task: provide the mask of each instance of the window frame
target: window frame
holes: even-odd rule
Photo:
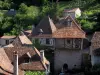
[[[9,44],[9,40],[7,38],[6,40],[6,44],[8,45]]]
[[[30,58],[29,57],[25,57],[23,63],[26,64],[30,63]],[[28,59],[28,61],[25,60]]]

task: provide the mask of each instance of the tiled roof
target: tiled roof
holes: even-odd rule
[[[24,31],[24,33],[25,35],[30,36],[32,32],[32,30],[28,30]]]
[[[4,48],[5,51],[9,58],[12,63],[14,59],[13,54],[14,51],[18,51],[19,64],[19,68],[23,70],[34,70],[32,71],[36,70],[40,71],[41,70],[45,70],[45,68],[42,63],[41,60],[40,56],[35,52],[35,48],[34,51],[32,48],[26,47],[13,47],[9,48]],[[32,58],[31,59],[32,61],[30,63],[26,64],[22,61],[21,62],[21,58],[24,58],[24,56],[27,52],[29,52]],[[24,60],[25,60],[26,59],[24,59]]]
[[[78,9],[80,8],[74,8],[72,9],[65,9],[64,12],[74,12]]]
[[[37,71],[35,70],[42,71],[46,70],[46,64],[49,64],[47,60],[45,59],[47,58],[44,58],[45,62],[44,64],[41,60],[40,53],[34,46],[34,50],[32,47],[23,46],[23,44],[21,40],[21,36],[20,38],[18,37],[17,37],[12,44],[14,47],[5,47],[4,49],[7,55],[11,62],[13,62],[14,58],[13,53],[14,51],[18,51],[19,64],[19,68],[22,70],[30,70]],[[24,57],[27,53],[29,53],[31,57],[31,62],[30,62],[26,64],[22,61],[21,62],[22,58],[24,60],[26,59]],[[26,38],[28,39],[27,36]],[[24,38],[23,40],[25,40]]]
[[[13,66],[10,61],[8,57],[3,48],[0,48],[0,66],[2,69],[0,71],[0,73],[6,74],[5,73],[7,74],[8,72],[9,74],[12,73],[13,73]]]
[[[53,33],[50,33],[44,34],[45,32],[45,30],[43,34],[37,34],[34,36],[31,37],[38,38],[85,38],[85,33],[81,28],[70,15],[60,21],[59,23],[55,25],[56,29]],[[72,22],[72,26],[71,24],[69,27],[64,23],[66,23],[69,18]],[[34,35],[35,30],[34,28],[34,32],[32,34]],[[43,28],[47,30],[47,28],[45,27]],[[37,25],[37,27],[36,30],[38,27]],[[49,26],[48,24],[47,26]],[[42,26],[42,25],[41,24],[41,26]],[[52,28],[53,28],[53,27],[52,26]],[[49,30],[48,29],[48,31],[49,31]]]
[[[21,43],[24,44],[31,45],[33,43],[25,36],[27,35],[21,35],[23,36],[19,36]]]
[[[91,51],[96,55],[100,55],[100,32],[95,32],[91,41]]]
[[[12,44],[13,44],[15,48],[15,45],[17,47],[21,47],[23,45],[32,45],[32,42],[28,39],[26,35],[21,35],[17,37],[16,37]]]
[[[55,30],[56,32],[56,28],[54,24],[50,18],[51,17],[45,16],[47,17],[44,17],[36,27],[36,28],[33,29],[32,34],[33,36],[41,34],[39,32],[40,28],[41,30],[42,28],[43,34],[52,34]]]
[[[15,38],[17,36],[4,36],[0,37],[0,38],[7,39]]]

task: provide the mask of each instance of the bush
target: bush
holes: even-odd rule
[[[27,71],[26,70],[25,75],[45,75],[45,72],[39,71]]]

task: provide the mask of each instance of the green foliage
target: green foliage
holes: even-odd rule
[[[50,3],[50,0],[36,0],[32,1],[26,0],[0,0],[0,9],[2,9],[4,10],[0,10],[0,29],[2,32],[0,32],[0,34],[3,33],[2,34],[4,33],[8,35],[10,34],[11,35],[17,35],[19,34],[21,30],[32,29],[32,24],[33,24],[37,25],[42,18],[46,15],[48,15],[54,19],[54,20],[58,18],[56,17],[61,17],[62,15],[62,13],[65,8],[70,9],[70,8],[74,8],[78,7],[81,8],[82,12],[82,17],[78,19],[79,23],[81,23],[83,29],[85,30],[94,31],[100,28],[99,24],[100,24],[99,18],[100,18],[97,14],[99,14],[100,12],[100,4],[97,2],[100,2],[100,1],[96,0],[72,0],[64,1],[64,2],[59,0],[59,2],[58,3],[54,2],[52,2],[53,0]],[[12,8],[16,9],[17,13],[15,16],[14,16],[8,17],[10,16],[5,15],[5,11],[4,9],[10,9]],[[33,6],[34,3],[37,3],[35,4],[40,6],[35,6],[35,5]],[[17,10],[16,8],[17,5]]]
[[[27,71],[26,70],[25,75],[45,75],[45,72],[39,71]]]
[[[15,19],[18,21],[20,21],[20,25],[22,23],[24,25],[28,25],[26,26],[31,25],[35,22],[36,17],[40,16],[39,15],[39,8],[35,6],[31,6],[29,7],[23,3],[20,5],[20,7],[17,14],[16,15]]]
[[[96,65],[95,65],[90,69],[92,70],[87,70],[85,71],[85,75],[100,75],[100,64]]]
[[[87,20],[82,19],[80,22],[84,30],[85,29],[93,29],[93,28],[95,24],[95,22],[90,22]]]
[[[2,0],[0,2],[0,8],[3,9],[9,9],[11,6],[11,1],[6,0],[2,1]]]

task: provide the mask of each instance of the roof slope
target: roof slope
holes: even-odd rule
[[[8,47],[10,48],[6,48],[4,49],[9,58],[12,63],[14,59],[13,54],[14,51],[18,51],[19,64],[19,68],[23,70],[34,70],[32,71],[36,70],[34,71],[39,70],[37,71],[45,70],[45,67],[43,65],[39,56],[35,51],[36,50],[31,49],[33,48],[21,47]],[[28,51],[31,56],[31,59],[33,61],[27,64],[25,64],[22,60],[21,62],[21,58],[25,58],[24,57],[24,56]],[[26,59],[24,59],[24,60],[25,60]]]
[[[74,12],[78,9],[80,8],[74,8],[72,9],[65,9],[64,12]]]
[[[85,33],[81,28],[70,15],[60,21],[59,25],[58,23],[57,26],[58,30],[57,31],[53,33],[53,37],[56,38],[85,38]],[[66,23],[69,18],[72,22],[70,26],[67,26]]]
[[[31,44],[26,42],[25,41],[27,40],[23,39],[24,35],[20,35],[22,36],[16,38],[13,43],[12,42],[13,47],[5,47],[4,49],[7,55],[10,60],[10,62],[13,62],[14,59],[13,54],[14,51],[18,51],[19,65],[19,69],[24,70],[29,70],[38,71],[36,70],[41,71],[47,70],[46,69],[46,64],[50,64],[47,62],[47,59],[45,63],[44,64],[41,60],[40,53],[34,46],[34,50],[33,48],[29,46],[27,47],[26,45],[24,46],[22,41],[20,40],[22,40],[26,43],[24,44]],[[31,56],[30,60],[31,58],[31,62],[26,64],[22,61],[22,59],[25,60],[25,58],[24,58],[27,53]],[[26,36],[25,38],[27,38],[29,40]]]
[[[70,15],[65,18],[62,19],[58,24],[54,25],[54,24],[51,24],[51,29],[52,29],[52,32],[50,32],[50,30],[48,29],[48,26],[50,28],[49,26],[50,26],[49,24],[46,24],[43,26],[43,24],[41,25],[41,29],[43,27],[43,34],[36,34],[35,36],[33,36],[34,38],[85,38],[85,32],[81,28],[76,22]],[[71,25],[69,26],[67,24],[69,19],[71,21]],[[38,26],[34,30],[33,33],[35,33],[37,29],[39,29],[40,27]],[[45,23],[45,20],[44,20],[44,23]],[[50,33],[48,33],[49,31]],[[45,25],[47,25],[45,26]],[[55,28],[55,27],[57,27]],[[47,26],[47,27],[46,27]]]
[[[100,55],[100,32],[95,32],[91,41],[91,51],[96,55]]]
[[[6,74],[9,73],[7,74],[13,73],[13,66],[10,61],[8,57],[3,48],[0,48],[0,64],[1,70],[0,68],[0,73]]]
[[[52,34],[55,30],[56,32],[56,28],[54,24],[50,18],[51,17],[45,16],[47,17],[44,17],[36,27],[36,29],[35,27],[32,33],[34,35],[38,35],[39,34],[39,30],[42,29],[43,30],[43,34]]]

